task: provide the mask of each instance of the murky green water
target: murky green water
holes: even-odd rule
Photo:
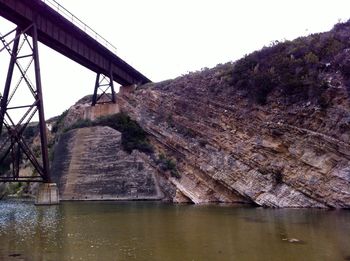
[[[31,260],[35,261],[48,260],[60,261],[69,260],[185,260],[290,260],[350,260],[350,211],[300,210],[295,209],[279,210],[225,206],[212,206],[175,205],[147,202],[97,202],[63,203],[59,206],[43,207],[36,207],[31,203],[6,202],[0,201],[0,260]],[[300,242],[288,242],[295,238]]]

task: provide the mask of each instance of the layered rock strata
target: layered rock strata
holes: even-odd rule
[[[336,25],[330,32],[311,35],[291,41],[276,42],[237,61],[186,75],[172,80],[138,86],[123,87],[118,95],[116,111],[123,111],[136,120],[147,133],[154,150],[151,156],[135,152],[144,163],[167,197],[177,202],[205,203],[209,202],[250,203],[268,207],[289,207],[350,208],[350,200],[350,21]],[[80,140],[89,135],[84,129],[64,135],[75,137],[62,139],[72,155],[67,162],[66,170],[58,173],[74,173],[67,176],[58,174],[64,185],[63,192],[72,197],[75,176],[85,172],[83,167],[76,171],[76,165],[83,166],[86,162],[76,163],[85,157],[83,151],[89,149],[85,143],[94,139]],[[77,118],[87,119],[114,111],[110,109],[87,114],[80,106],[88,100],[83,98],[65,117],[63,127],[70,126]],[[91,177],[97,178],[101,169],[111,166],[110,171],[114,174],[114,158],[110,155],[104,157],[101,151],[101,160],[92,163],[101,166],[94,170],[93,165],[89,166]],[[109,139],[101,139],[101,148],[110,146]],[[110,184],[105,180],[106,189],[114,182],[112,177]],[[139,184],[135,175],[130,181]],[[128,173],[129,166],[122,171]]]
[[[223,76],[231,64],[192,74],[170,81],[138,87],[135,91],[122,92],[119,98],[121,110],[125,111],[149,133],[154,146],[176,160],[178,169],[183,177],[179,179],[172,179],[173,183],[181,193],[195,203],[212,201],[227,202],[245,201],[268,207],[323,207],[350,208],[350,101],[346,86],[339,77],[328,76],[330,86],[326,92],[330,106],[325,110],[311,100],[287,105],[279,93],[269,94],[268,105],[259,105],[246,98],[240,91],[228,86]]]

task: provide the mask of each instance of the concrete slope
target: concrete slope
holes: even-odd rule
[[[53,178],[58,185],[61,199],[66,200],[125,200],[148,199],[156,200],[162,198],[163,196],[155,176],[142,159],[139,153],[135,151],[131,154],[124,152],[121,146],[121,134],[117,131],[108,127],[92,127],[73,130],[63,134],[55,148],[54,157],[52,168]]]

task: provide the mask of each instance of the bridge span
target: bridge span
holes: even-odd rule
[[[43,182],[47,184],[51,183],[46,132],[38,50],[38,42],[40,42],[91,70],[97,74],[92,102],[93,106],[99,102],[103,95],[109,97],[111,102],[116,102],[113,81],[125,86],[148,83],[149,79],[115,54],[115,47],[97,33],[54,0],[0,0],[0,15],[17,26],[14,30],[0,35],[0,52],[7,51],[10,56],[10,61],[3,91],[0,96],[0,165],[11,156],[11,175],[4,175],[0,172],[0,182]],[[41,143],[41,156],[37,157],[23,137],[24,130],[36,113],[38,114]],[[33,103],[11,106],[11,101],[20,85],[27,85],[33,97]],[[40,176],[24,177],[19,176],[20,154],[25,155]],[[9,112],[17,109],[27,109],[18,123],[12,119]],[[34,67],[35,80],[34,84],[30,81],[30,77],[27,73],[31,66]],[[18,70],[20,75],[17,85],[13,83],[14,70]],[[25,44],[30,53],[21,53]],[[25,59],[29,60],[25,66],[21,64]],[[7,135],[2,135],[4,127]]]
[[[100,36],[77,18],[71,14],[64,7],[57,5],[55,1],[49,0],[0,0],[0,15],[24,29],[34,23],[36,24],[38,35],[38,40],[44,44],[71,59],[97,73],[108,75],[112,72],[113,76],[113,80],[125,86],[136,84],[142,84],[151,81],[146,77],[120,58],[114,53],[115,49],[111,44]],[[64,17],[61,13],[69,14]],[[92,34],[96,34],[94,38]]]

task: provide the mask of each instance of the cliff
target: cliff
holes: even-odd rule
[[[193,73],[168,81],[129,88],[124,88],[118,98],[119,107],[137,121],[149,135],[151,142],[156,149],[176,161],[176,166],[182,178],[170,178],[179,193],[196,203],[212,201],[225,202],[253,202],[259,205],[269,207],[321,207],[350,208],[350,98],[350,22],[336,25],[332,31],[281,43],[277,42],[245,57],[238,61]]]
[[[350,22],[336,25],[330,32],[312,35],[292,41],[276,42],[233,63],[229,63],[185,75],[172,80],[138,86],[122,87],[117,97],[117,104],[107,104],[90,107],[90,97],[84,97],[60,116],[50,120],[49,142],[53,157],[52,170],[53,178],[58,184],[62,200],[133,200],[140,199],[200,203],[216,202],[253,204],[266,207],[295,207],[350,208]]]

